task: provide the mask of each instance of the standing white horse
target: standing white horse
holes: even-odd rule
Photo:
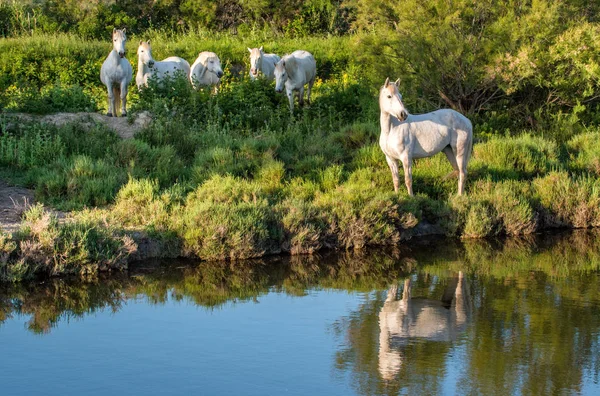
[[[190,72],[190,65],[185,59],[175,56],[169,57],[161,61],[155,61],[152,55],[150,40],[146,41],[148,42],[140,41],[137,53],[138,55],[138,68],[136,76],[136,83],[139,89],[147,85],[148,81],[151,77],[155,77],[159,82],[168,76],[175,78],[179,72],[187,79]]]
[[[299,106],[302,106],[304,102],[304,85],[308,84],[307,102],[310,106],[310,100],[311,90],[316,78],[316,62],[312,54],[306,51],[298,50],[290,54],[285,56],[279,61],[275,67],[274,73],[276,81],[275,91],[281,93],[285,85],[290,107],[290,111],[293,115],[294,103],[293,92],[298,91]]]
[[[126,116],[126,101],[128,86],[132,79],[132,67],[129,61],[125,57],[126,29],[120,30],[114,28],[112,33],[113,49],[102,65],[100,73],[100,78],[102,82],[106,87],[108,92],[108,116],[117,116],[117,111],[120,101],[121,113],[122,116]]]
[[[260,71],[268,80],[273,80],[275,77],[274,72],[276,64],[280,61],[280,57],[278,55],[271,53],[266,54],[263,50],[263,45],[259,48],[247,48],[250,53],[250,76],[252,80],[256,80]]]
[[[213,52],[204,51],[200,53],[198,57],[191,67],[190,75],[189,76],[192,86],[196,89],[200,88],[200,86],[204,86],[215,85],[219,83],[220,79],[223,75],[223,71],[218,56]]]
[[[412,159],[429,157],[443,151],[454,169],[459,175],[458,194],[462,195],[464,191],[467,173],[467,165],[471,155],[473,136],[471,121],[461,114],[451,109],[443,109],[424,114],[416,115],[409,114],[402,102],[402,97],[398,90],[398,82],[390,83],[388,78],[380,91],[379,97],[381,132],[379,143],[392,173],[394,189],[397,193],[399,185],[398,159],[403,163],[405,182],[409,195],[413,196],[412,179]]]

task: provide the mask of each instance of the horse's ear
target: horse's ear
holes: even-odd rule
[[[260,52],[263,52],[263,47],[262,45],[259,49]]]
[[[284,59],[282,62],[282,66],[285,67],[286,63]]]
[[[247,48],[250,53],[252,52],[252,49],[248,47]]]
[[[384,87],[388,87],[389,83],[389,78],[390,77],[386,78],[384,85]]]
[[[151,41],[149,40],[147,40],[147,44],[149,45]]]
[[[143,40],[140,40],[139,45],[142,45],[143,44]]]
[[[398,87],[399,87],[400,81],[399,77],[395,82],[394,84]]]
[[[123,28],[122,30],[122,34],[123,32],[125,35],[126,31],[126,28]]]

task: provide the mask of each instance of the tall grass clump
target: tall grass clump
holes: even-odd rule
[[[597,177],[585,175],[581,176],[571,176],[565,172],[553,172],[545,177],[534,179],[533,186],[541,206],[542,217],[546,227],[568,227],[583,228],[600,226],[600,181]]]
[[[127,258],[138,248],[130,237],[120,235],[98,224],[84,220],[72,221],[60,224],[56,216],[44,210],[43,205],[37,204],[25,212],[21,230],[14,235],[12,242],[7,242],[5,237],[1,237],[0,242],[2,246],[2,257],[0,275],[3,281],[12,281],[33,278],[37,276],[52,276],[70,274],[84,275],[114,269],[123,269],[127,262]]]
[[[178,231],[183,237],[185,251],[206,259],[240,259],[260,256],[280,251],[281,231],[274,213],[269,205],[268,194],[257,183],[228,176],[213,176],[188,196],[184,207],[176,214]]]
[[[468,238],[478,238],[499,235],[516,235],[533,233],[538,227],[538,217],[532,192],[529,183],[510,180],[495,183],[490,179],[478,181],[471,187],[467,196],[456,196],[449,201],[453,210],[458,234]]]
[[[529,134],[525,134],[517,137],[494,137],[485,142],[477,144],[474,147],[470,168],[475,172],[489,175],[496,180],[501,180],[507,178],[515,179],[524,178],[545,174],[552,170],[560,167],[558,145],[553,141]]]
[[[600,131],[594,131],[574,136],[574,137],[566,143],[566,148],[569,153],[570,161],[569,165],[571,169],[581,171],[588,171],[600,177]]]
[[[120,187],[126,182],[127,178],[125,171],[102,159],[98,160],[82,155],[56,162],[50,167],[36,173],[35,190],[36,196],[43,200],[51,203],[56,207],[62,209],[80,209],[86,206],[102,206],[112,202]]]

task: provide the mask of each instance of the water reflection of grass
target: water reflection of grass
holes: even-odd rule
[[[493,278],[514,286],[518,289],[527,287],[531,271],[544,273],[543,284],[550,284],[560,296],[583,302],[600,300],[599,278],[584,276],[600,268],[600,232],[586,231],[560,235],[498,241],[472,241],[437,244],[415,243],[410,249],[333,254],[322,256],[295,256],[237,262],[203,262],[196,266],[181,262],[174,269],[172,261],[163,263],[153,270],[134,269],[130,276],[124,275],[96,278],[86,282],[64,279],[55,279],[39,284],[1,285],[0,290],[0,321],[4,321],[17,314],[32,315],[27,327],[34,332],[46,332],[67,318],[84,316],[101,309],[119,310],[122,302],[130,298],[145,296],[151,304],[162,304],[170,299],[191,301],[195,304],[212,309],[228,302],[248,301],[274,290],[296,296],[303,296],[308,289],[338,289],[368,292],[375,289],[380,290],[416,271],[419,279],[444,278],[460,270],[483,279]],[[430,291],[440,296],[445,283],[441,282]]]

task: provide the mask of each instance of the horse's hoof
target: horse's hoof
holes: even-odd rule
[[[109,111],[106,115],[109,117],[113,117],[113,114],[110,112]]]
[[[126,111],[122,111],[121,115],[122,117],[126,117],[127,116],[127,112]]]

